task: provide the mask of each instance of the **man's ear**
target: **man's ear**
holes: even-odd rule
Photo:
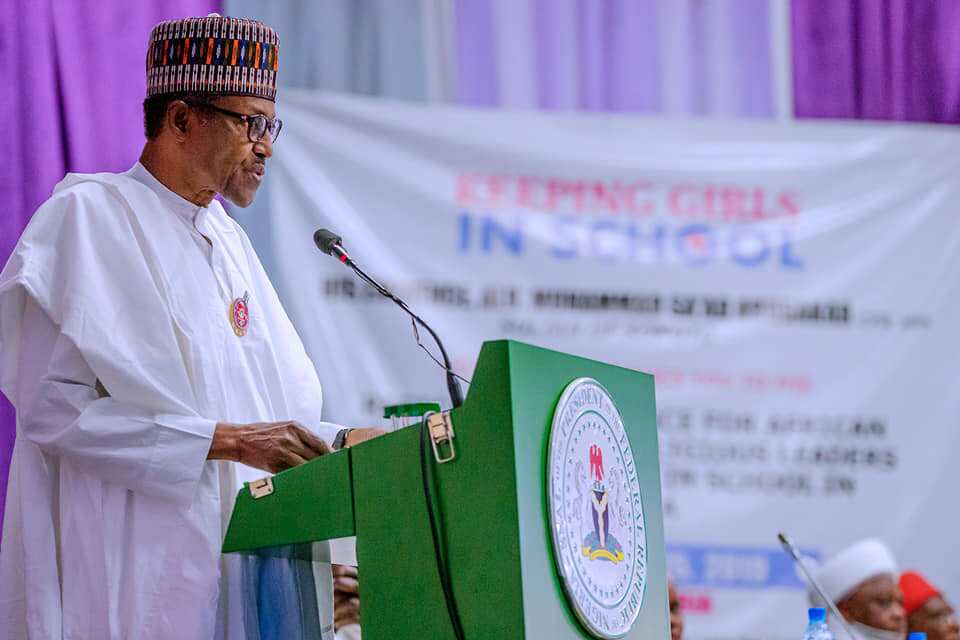
[[[190,108],[186,103],[180,100],[174,100],[168,105],[165,119],[167,126],[175,137],[180,141],[185,140],[187,136],[187,131],[189,124]]]

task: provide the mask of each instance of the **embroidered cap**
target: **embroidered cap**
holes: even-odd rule
[[[275,31],[261,22],[249,19],[225,17],[210,13],[207,17],[189,18],[158,23],[151,32],[146,62],[147,78],[147,97],[179,93],[255,96],[273,101],[276,97],[279,40]]]

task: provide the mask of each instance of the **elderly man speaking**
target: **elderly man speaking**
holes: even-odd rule
[[[0,388],[17,408],[17,429],[0,555],[0,636],[21,639],[198,639],[259,637],[245,626],[243,564],[219,552],[233,497],[244,481],[300,464],[341,445],[351,445],[377,434],[376,430],[346,430],[320,421],[322,392],[316,372],[244,232],[214,198],[218,193],[240,207],[250,204],[264,176],[282,125],[274,110],[279,38],[261,22],[213,16],[160,23],[151,34],[147,56],[146,143],[139,162],[124,174],[68,175],[36,213],[0,276]],[[321,617],[330,625],[330,590],[320,600]]]

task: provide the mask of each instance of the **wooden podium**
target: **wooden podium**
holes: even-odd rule
[[[620,413],[632,452],[642,499],[645,537],[644,580],[639,614],[624,638],[665,640],[670,637],[653,376],[512,341],[485,342],[465,404],[451,412],[456,458],[439,465],[428,447],[435,512],[441,524],[442,546],[465,635],[469,640],[568,639],[593,637],[570,605],[552,539],[547,463],[554,412],[563,391],[575,378],[592,378],[606,389]],[[239,493],[223,547],[223,552],[248,552],[355,535],[361,588],[362,626],[364,640],[454,639],[438,571],[421,470],[421,427],[409,427],[273,476],[271,492],[254,499],[249,485]]]

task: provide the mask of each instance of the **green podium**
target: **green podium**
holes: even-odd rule
[[[471,640],[565,639],[607,637],[665,640],[670,637],[653,376],[512,341],[484,343],[465,405],[450,412],[455,458],[440,465],[427,446],[434,512],[440,524],[441,544],[465,637]],[[439,575],[421,467],[422,428],[409,427],[273,476],[270,487],[247,486],[238,495],[222,551],[246,552],[355,535],[360,579],[363,635],[365,640],[455,639]],[[620,415],[625,436],[618,441],[601,430],[610,405],[595,393],[605,389]],[[571,382],[585,379],[598,383],[569,397]],[[597,412],[583,404],[598,398]],[[594,573],[570,576],[585,567]],[[616,627],[629,615],[628,628]],[[625,450],[632,450],[632,459],[622,459]]]

